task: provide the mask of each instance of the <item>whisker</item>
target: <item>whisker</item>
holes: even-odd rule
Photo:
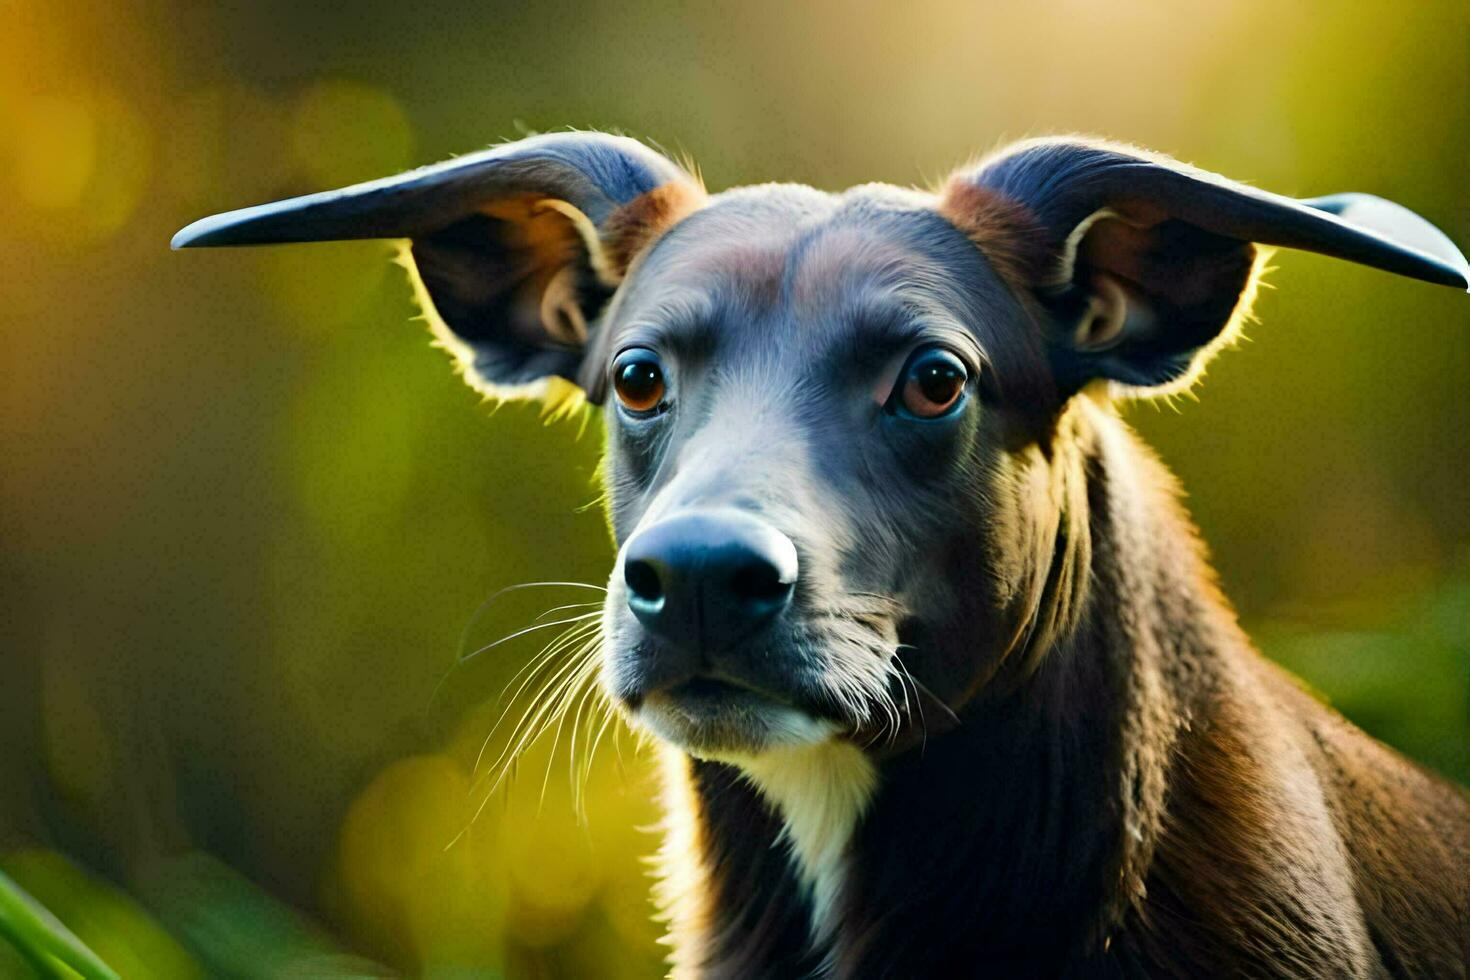
[[[572,713],[571,736],[569,747],[569,790],[573,803],[574,810],[577,814],[580,822],[584,822],[585,813],[582,809],[578,792],[578,783],[579,761],[577,753],[578,737],[583,725],[583,717],[590,699],[596,695],[598,685],[586,682],[593,680],[592,669],[588,669],[586,680],[581,684],[582,693],[577,697],[575,709]],[[588,660],[589,668],[595,667],[597,658],[592,658]],[[551,767],[548,763],[548,776]],[[583,738],[584,752],[586,742]]]
[[[560,605],[547,610],[537,616],[533,621],[533,624],[539,622],[550,616],[572,609],[585,609],[591,607],[599,607],[603,605],[603,600],[595,600],[590,602],[580,603],[572,603]]]
[[[538,812],[543,804],[557,750],[570,708],[588,688],[595,675],[595,647],[590,645],[578,653],[579,661],[576,668],[560,683],[542,708],[534,725],[528,728],[517,746],[513,757],[526,750],[555,726],[553,738],[538,798]]]
[[[564,697],[572,685],[583,682],[589,663],[595,664],[599,637],[586,637],[583,644],[544,684],[513,730],[505,747],[486,772],[486,778],[498,769],[500,773],[490,791],[491,796],[504,779],[512,762],[542,735],[565,709]]]
[[[917,691],[927,695],[931,701],[938,705],[945,715],[954,725],[959,726],[963,724],[962,719],[956,714],[952,708],[905,668],[905,670]],[[894,650],[895,658],[899,649],[918,650],[914,646],[907,644],[899,644]]]
[[[432,690],[425,711],[430,712],[445,684],[458,668],[484,650],[466,656],[463,652],[468,644],[470,635],[475,626],[485,614],[501,597],[510,593],[533,588],[576,588],[606,592],[606,587],[588,583],[569,581],[532,581],[506,586],[493,593],[478,606],[466,623],[455,646],[456,656]],[[553,612],[574,608],[576,603],[540,614],[533,622],[534,624]],[[587,603],[592,606],[598,603]]]
[[[555,705],[551,717],[555,722],[555,728],[538,799],[537,809],[538,815],[543,805],[562,732],[573,702],[580,702],[592,673],[586,668],[593,660],[589,657],[587,662],[579,666],[562,686],[554,700]],[[528,747],[550,728],[551,723],[549,719],[547,724],[527,743]],[[572,733],[575,735],[575,722]]]
[[[605,697],[598,697],[597,703],[598,708],[602,711],[603,719],[601,724],[591,742],[582,775],[582,787],[581,798],[585,801],[587,784],[590,779],[590,774],[595,763],[597,752],[609,727],[618,725],[618,717],[609,700]]]
[[[499,704],[505,697],[505,693],[516,680],[529,671],[532,673],[516,692],[510,700],[514,701],[519,696],[535,674],[566,648],[586,634],[592,627],[592,623],[583,623],[565,631],[550,641],[535,655],[504,685],[495,702]]]
[[[456,648],[460,652],[467,646],[469,635],[482,616],[502,597],[508,594],[532,588],[549,588],[553,587],[570,588],[579,588],[607,592],[605,587],[587,583],[568,581],[535,581],[510,585],[496,591],[479,605],[466,624]]]
[[[549,676],[545,677],[508,736],[507,744],[489,767],[487,773],[495,770],[505,759],[508,753],[513,754],[512,747],[528,726],[534,724],[548,704],[546,697],[553,691],[559,689],[561,682],[573,672],[578,665],[575,657],[553,668]],[[559,641],[558,654],[586,637],[582,636],[567,637]],[[510,704],[501,717],[509,713]],[[519,699],[519,690],[513,702]],[[476,771],[480,767],[477,760]],[[554,656],[547,661],[554,660]]]
[[[477,755],[473,771],[478,772],[486,749],[503,722],[520,696],[546,666],[550,665],[560,653],[579,642],[600,625],[588,622],[569,629],[555,638],[508,682],[501,695],[523,674],[528,675],[507,702],[506,706],[486,736]],[[561,670],[557,670],[543,685],[536,698],[531,699],[533,704],[555,680]]]
[[[923,703],[918,688],[918,683],[895,650],[892,656],[900,677],[901,683],[905,682],[914,690],[914,704],[917,709],[921,730],[921,753],[927,746],[927,721],[923,709]],[[906,686],[905,691],[905,703],[906,709],[908,704],[908,695]]]
[[[535,709],[534,717],[527,720],[533,712],[528,709],[509,739],[506,747],[484,774],[475,781],[476,786],[494,774],[494,781],[485,792],[472,818],[472,822],[479,819],[485,808],[494,797],[501,786],[514,771],[520,756],[546,731],[547,725],[543,723],[547,711],[561,695],[557,693],[551,701],[545,702]],[[561,683],[563,689],[569,679]]]
[[[598,609],[587,613],[550,622],[531,625],[523,628],[483,646],[472,652],[461,657],[459,663],[464,663],[505,643],[536,631],[582,622],[602,614]]]

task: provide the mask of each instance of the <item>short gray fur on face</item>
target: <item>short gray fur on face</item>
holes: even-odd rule
[[[944,600],[942,588],[909,596],[914,584],[942,578],[943,550],[925,547],[960,520],[1004,431],[1020,425],[1004,405],[975,406],[964,418],[928,432],[909,432],[884,415],[882,387],[908,352],[930,344],[955,350],[972,372],[1036,405],[1049,397],[1040,333],[969,241],[934,211],[931,197],[889,188],[865,188],[840,196],[776,185],[717,196],[658,243],[610,309],[586,370],[604,369],[620,349],[645,348],[660,351],[677,407],[656,422],[629,420],[610,405],[606,473],[613,526],[620,541],[682,509],[731,505],[757,513],[797,543],[802,569],[797,607],[771,646],[800,652],[774,669],[796,674],[807,699],[837,701],[847,726],[872,725],[876,704],[903,686],[893,676],[892,656],[903,617],[930,614],[922,599]],[[622,605],[620,572],[614,572],[606,622],[610,650],[637,646],[639,627]],[[640,668],[611,657],[606,675],[616,696],[649,680],[623,674]],[[908,471],[918,460],[930,470],[917,482]],[[789,681],[769,676],[764,681],[779,690]]]

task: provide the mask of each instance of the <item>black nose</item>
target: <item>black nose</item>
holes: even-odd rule
[[[624,548],[624,573],[630,609],[647,630],[683,650],[711,652],[723,649],[754,633],[789,605],[797,577],[797,555],[793,543],[778,530],[750,515],[731,509],[690,511],[659,521],[635,535]]]

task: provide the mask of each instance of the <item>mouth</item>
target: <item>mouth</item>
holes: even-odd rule
[[[730,760],[753,755],[775,747],[818,743],[831,737],[838,730],[834,723],[769,694],[721,677],[697,676],[648,694],[636,712],[636,719],[661,738],[703,758]]]

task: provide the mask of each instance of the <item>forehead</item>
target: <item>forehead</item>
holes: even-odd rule
[[[775,319],[791,329],[832,320],[834,311],[862,315],[899,307],[925,309],[976,323],[988,301],[998,301],[1004,290],[972,243],[935,211],[930,195],[874,184],[835,195],[793,185],[770,185],[723,193],[667,234],[635,269],[615,320],[620,327],[642,324],[675,331],[684,323],[710,329],[735,316],[744,322]]]

